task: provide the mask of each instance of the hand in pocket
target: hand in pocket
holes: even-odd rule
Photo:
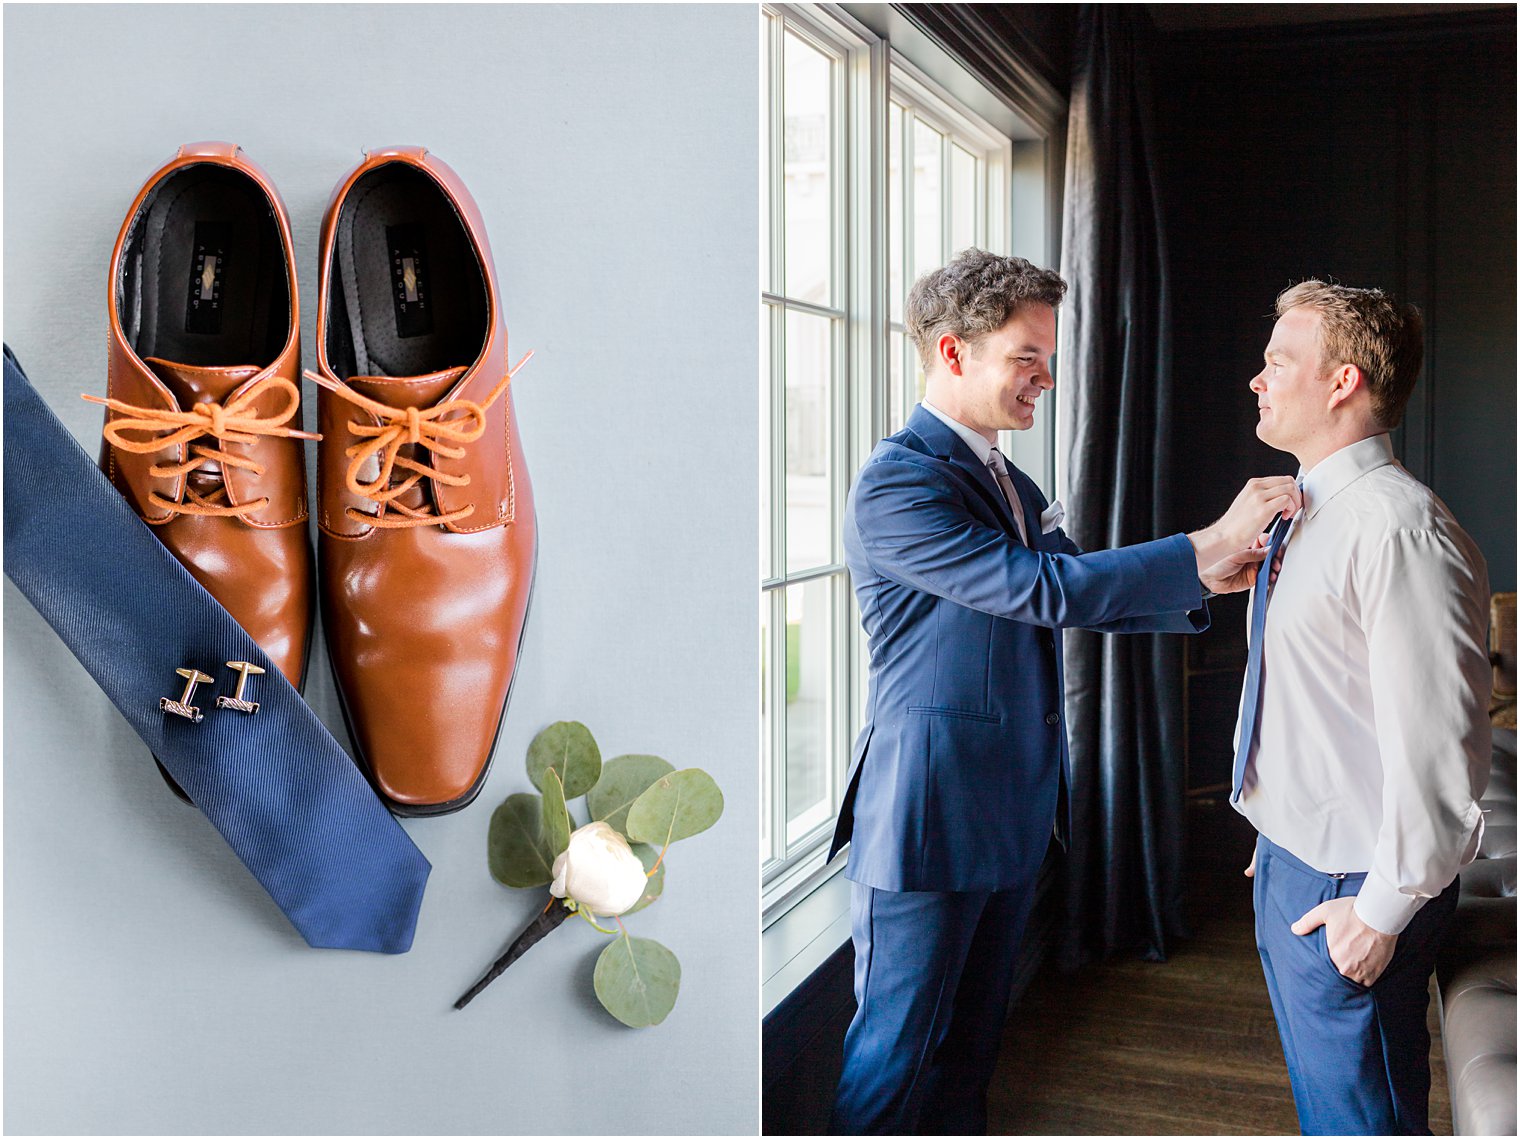
[[[1364,986],[1371,986],[1385,970],[1394,952],[1398,935],[1384,933],[1365,924],[1354,910],[1355,897],[1344,897],[1328,900],[1317,905],[1291,925],[1292,932],[1303,937],[1321,926],[1325,926],[1327,949],[1332,963],[1344,977]]]

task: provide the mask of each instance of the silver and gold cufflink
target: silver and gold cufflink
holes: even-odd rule
[[[177,674],[187,680],[182,696],[177,700],[166,697],[161,698],[159,704],[161,711],[174,714],[198,724],[203,718],[202,710],[191,705],[194,691],[198,684],[212,682],[212,677],[191,667],[176,669]]]
[[[256,714],[260,706],[258,702],[251,702],[243,698],[244,692],[249,676],[263,674],[265,670],[251,663],[242,661],[229,661],[226,666],[239,673],[239,677],[234,696],[218,696],[215,707],[234,710],[249,714]]]

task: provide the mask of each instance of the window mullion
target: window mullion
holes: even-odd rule
[[[848,208],[855,184],[851,169],[849,147],[851,141],[848,54],[834,62],[830,72],[834,83],[830,160],[832,169],[831,224],[833,243],[831,266],[835,302],[845,315],[853,312],[856,301],[855,281],[849,270],[852,247]],[[849,407],[848,388],[855,354],[850,343],[848,319],[838,317],[831,319],[830,388],[832,418],[830,469],[830,561],[839,561],[848,446]]]
[[[913,116],[909,107],[904,106],[900,124],[901,135],[899,145],[901,158],[899,176],[902,181],[902,228],[899,251],[901,279],[904,290],[909,290],[914,279],[912,272],[913,227],[914,209],[912,162]],[[911,408],[915,402],[912,398],[916,386],[913,372],[904,358],[900,382],[902,386],[900,393],[904,410]],[[907,319],[905,296],[904,301],[904,327]]]
[[[974,212],[976,236],[978,247],[989,250],[991,244],[988,226],[989,221],[987,205],[989,200],[988,189],[988,162],[983,156],[979,155],[974,158]]]
[[[952,221],[955,201],[955,190],[951,156],[951,149],[953,144],[951,135],[948,131],[941,136],[939,147],[941,198],[940,221],[941,235],[940,240],[941,264],[957,253],[952,247],[953,235]]]
[[[769,22],[768,132],[771,223],[770,284],[776,291],[785,292],[786,237],[784,123],[784,64],[785,20],[777,17]],[[787,732],[785,626],[784,608],[770,595],[768,622],[769,705],[771,710],[770,767],[770,816],[764,823],[769,829],[772,859],[785,859],[784,815],[786,796],[785,761]],[[770,306],[770,448],[772,572],[786,563],[785,393],[785,308]]]
[[[772,836],[771,847],[773,858],[784,863],[787,857],[786,837],[788,708],[786,700],[787,690],[787,659],[786,588],[767,594],[770,610],[770,697],[774,711],[772,719],[771,776],[772,791],[770,817],[767,821]]]
[[[914,268],[916,249],[916,203],[914,170],[916,159],[914,143],[916,116],[911,105],[905,105],[902,113],[901,166],[900,174],[903,178],[902,241],[902,278],[904,289],[910,289],[915,279]],[[913,405],[914,380],[905,367],[903,378],[903,406],[906,410]],[[905,323],[907,314],[904,310]]]
[[[891,402],[887,389],[891,379],[890,340],[886,330],[890,313],[887,260],[890,256],[888,164],[889,46],[879,40],[861,52],[859,79],[853,90],[860,108],[853,121],[856,133],[853,148],[859,186],[853,200],[858,215],[853,234],[864,256],[856,258],[860,274],[853,312],[863,340],[858,357],[862,373],[854,377],[850,390],[858,396],[858,414],[854,415],[849,473],[857,469],[883,434]],[[836,812],[844,790],[854,740],[862,726],[857,692],[868,665],[861,653],[860,627],[848,574],[843,573],[836,588],[838,684],[835,692],[839,710],[836,759],[831,790]]]
[[[769,123],[771,232],[772,236],[770,285],[777,293],[786,292],[785,234],[784,73],[783,53],[786,22],[781,18],[773,18],[769,26],[769,74],[768,107]]]

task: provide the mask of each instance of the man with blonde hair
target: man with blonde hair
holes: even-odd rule
[[[1249,383],[1258,400],[1258,437],[1299,459],[1304,510],[1274,527],[1270,548],[1277,572],[1260,574],[1252,591],[1249,658],[1239,717],[1232,801],[1260,832],[1252,862],[1258,946],[1304,1134],[1428,1134],[1427,990],[1437,948],[1457,900],[1456,871],[1477,853],[1491,752],[1487,647],[1488,587],[1484,558],[1441,501],[1395,461],[1388,432],[1398,425],[1421,365],[1423,324],[1419,312],[1376,289],[1354,289],[1310,279],[1281,293],[1263,368]]]

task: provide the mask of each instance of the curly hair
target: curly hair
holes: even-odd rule
[[[1279,318],[1294,308],[1308,308],[1320,314],[1319,344],[1325,368],[1346,364],[1356,364],[1366,381],[1375,418],[1387,430],[1398,426],[1423,362],[1423,318],[1418,307],[1399,303],[1380,289],[1357,289],[1310,279],[1285,289],[1276,300],[1276,313]]]
[[[930,367],[939,338],[947,333],[959,336],[973,346],[984,336],[1000,328],[1020,308],[1029,304],[1043,304],[1055,308],[1062,300],[1068,286],[1055,271],[1040,268],[1021,258],[996,255],[974,248],[965,250],[946,265],[921,276],[912,286],[905,308],[906,327],[917,348],[926,372]]]

